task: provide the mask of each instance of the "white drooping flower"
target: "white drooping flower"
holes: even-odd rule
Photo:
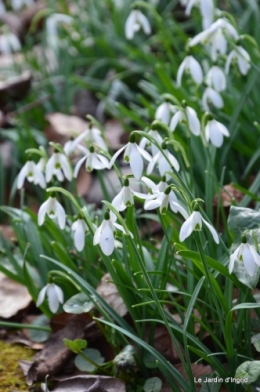
[[[214,5],[213,0],[189,0],[185,2],[186,7],[185,14],[189,16],[194,5],[199,5],[200,12],[202,17],[203,25],[203,29],[208,29],[213,22],[214,18]]]
[[[46,20],[46,30],[47,42],[49,47],[56,51],[59,49],[59,41],[58,26],[60,23],[65,24],[70,24],[73,22],[73,18],[71,16],[64,14],[56,13],[52,13]]]
[[[11,0],[11,5],[13,10],[16,11],[20,10],[21,9],[25,6],[29,7],[30,6],[34,4],[34,1],[32,0]]]
[[[213,226],[209,224],[206,220],[203,219],[199,211],[199,208],[196,204],[193,212],[190,216],[183,224],[180,231],[179,237],[181,242],[183,242],[186,238],[190,236],[190,235],[194,230],[196,231],[200,231],[202,227],[202,223],[203,223],[207,226],[211,233],[215,242],[219,245],[219,238],[217,233]]]
[[[63,304],[64,300],[63,292],[61,288],[55,284],[53,283],[48,283],[47,285],[42,288],[38,296],[37,303],[36,301],[36,306],[39,307],[43,302],[47,295],[50,311],[51,309],[52,313],[56,313],[59,307],[59,304]]]
[[[52,219],[58,218],[57,219],[60,228],[63,229],[65,228],[66,220],[66,214],[64,209],[61,204],[57,201],[56,197],[50,196],[41,206],[38,212],[38,225],[41,226],[44,222],[46,214]]]
[[[84,161],[86,161],[85,166],[86,170],[90,172],[94,169],[97,170],[101,170],[109,168],[109,160],[105,156],[95,152],[94,147],[92,146],[88,149],[80,145],[77,147],[84,152],[85,156],[78,161],[75,167],[74,172],[74,177],[76,178],[78,174],[80,168]]]
[[[115,245],[115,241],[114,234],[115,230],[118,229],[124,233],[125,235],[126,233],[123,227],[115,222],[115,218],[111,219],[110,216],[109,212],[106,212],[104,218],[103,222],[101,224],[97,229],[94,235],[93,241],[93,245],[101,244],[100,245],[101,249],[103,253],[107,256],[109,256],[113,253]]]
[[[162,147],[164,154],[160,151],[154,156],[148,166],[147,171],[147,175],[151,174],[153,170],[155,165],[158,164],[159,174],[160,172],[161,177],[166,176],[166,180],[168,181],[171,177],[167,172],[171,172],[172,171],[172,167],[178,172],[180,168],[180,166],[176,158],[167,150],[166,146],[162,145]],[[168,159],[165,158],[167,157]]]
[[[174,105],[172,103],[168,102],[163,102],[163,103],[159,105],[159,106],[156,110],[155,115],[155,119],[161,121],[167,125],[169,124],[172,113],[176,112],[175,111]]]
[[[239,70],[242,75],[246,75],[251,66],[250,61],[250,57],[248,53],[244,48],[240,46],[236,46],[229,54],[226,61],[225,70],[226,74],[230,73],[229,72],[230,66],[233,61],[237,62]]]
[[[150,179],[144,176],[141,179],[151,191],[153,195],[157,194],[161,192],[164,192],[168,186],[167,182],[166,181],[166,176],[162,176],[161,181],[157,184],[156,184]]]
[[[67,143],[66,152],[65,149],[65,145],[64,147],[64,151],[65,151],[67,155],[75,151],[75,150],[83,140],[85,141],[87,145],[93,145],[98,148],[103,150],[108,151],[108,148],[105,141],[104,140],[101,132],[98,128],[94,126],[91,126],[73,140],[68,141]]]
[[[209,105],[211,104],[217,108],[219,109],[223,108],[224,104],[223,99],[219,93],[219,92],[215,90],[211,87],[207,87],[204,91],[202,98],[202,106],[205,111],[209,111],[210,110],[210,106]]]
[[[216,61],[218,53],[226,54],[227,48],[227,41],[225,37],[226,35],[236,41],[238,40],[239,36],[235,28],[224,18],[220,18],[215,22],[208,28],[202,32],[197,35],[188,42],[188,47],[193,47],[199,43],[208,44],[211,46],[211,56],[213,61]]]
[[[170,124],[170,130],[173,131],[175,130],[178,123],[187,123],[189,130],[196,136],[200,135],[201,129],[201,127],[199,119],[198,119],[196,111],[192,108],[188,106],[187,106],[185,102],[183,105],[184,107],[176,112],[172,118]]]
[[[19,40],[17,36],[14,34],[10,32],[6,32],[6,33],[0,35],[0,52],[4,54],[10,54],[13,52],[17,52],[21,50],[21,45]]]
[[[140,10],[135,9],[130,12],[130,13],[126,21],[125,26],[125,34],[127,39],[129,40],[133,39],[134,36],[136,32],[138,32],[142,27],[142,29],[147,36],[151,33],[151,27],[148,19],[147,18]]]
[[[163,140],[158,131],[156,130],[149,130],[148,133],[148,135],[152,136],[157,142],[160,146],[162,144]],[[140,148],[145,149],[145,148],[150,142],[147,138],[143,137],[140,142],[139,145]],[[152,143],[151,144],[152,157],[156,155],[158,151],[158,147]]]
[[[72,224],[71,229],[74,233],[73,235],[74,243],[75,246],[78,251],[82,251],[85,245],[85,232],[86,232],[88,228],[84,219],[80,218],[79,218]]]
[[[226,78],[225,74],[221,68],[215,65],[211,67],[207,74],[205,78],[205,82],[208,86],[212,88],[218,92],[224,91],[226,88]]]
[[[123,211],[128,207],[134,204],[134,196],[140,197],[144,194],[135,191],[130,187],[128,179],[124,179],[124,184],[121,190],[114,198],[111,203],[115,208],[118,211]],[[115,215],[111,211],[111,216],[114,221]]]
[[[68,159],[66,155],[62,153],[58,152],[54,152],[53,154],[48,161],[46,165],[45,173],[46,177],[46,181],[47,183],[51,181],[54,175],[56,176],[59,181],[63,181],[65,178],[69,181],[71,181],[72,177],[72,170]]]
[[[181,206],[174,192],[175,191],[172,191],[170,185],[164,192],[160,192],[154,195],[149,195],[146,199],[145,203],[144,204],[144,209],[147,210],[151,210],[159,207],[160,209],[160,213],[163,214],[165,213],[169,206],[174,213],[181,213],[181,214],[186,220],[188,217],[188,215],[184,208]]]
[[[18,175],[17,182],[17,188],[20,189],[23,187],[26,177],[28,181],[33,183],[37,185],[38,184],[44,189],[46,188],[46,184],[44,175],[38,164],[37,165],[34,161],[28,160],[23,167]]]
[[[205,127],[205,135],[207,142],[211,141],[212,144],[216,147],[221,147],[223,143],[224,136],[229,137],[230,135],[228,129],[221,123],[212,118],[207,123]]]
[[[180,66],[179,67],[177,74],[177,79],[176,83],[179,88],[181,86],[181,82],[184,71],[189,72],[191,76],[195,83],[199,85],[202,83],[203,79],[203,72],[201,66],[197,60],[192,56],[187,56],[182,62]]]
[[[234,268],[235,259],[236,260],[237,260],[244,263],[244,266],[247,272],[251,277],[255,274],[257,266],[260,267],[260,256],[256,251],[253,246],[249,245],[245,236],[242,237],[242,242],[238,247],[230,256],[229,273],[231,274]]]
[[[110,162],[110,168],[112,167],[115,161],[120,154],[125,150],[124,155],[124,161],[131,164],[130,165],[131,169],[136,179],[140,179],[142,175],[144,163],[143,165],[143,158],[150,162],[152,159],[151,155],[142,148],[135,143],[135,137],[134,135],[130,135],[129,142],[115,153]]]

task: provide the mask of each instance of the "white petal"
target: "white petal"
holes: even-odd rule
[[[187,220],[189,217],[188,213],[186,211],[179,203],[172,201],[170,202],[170,206],[173,212],[177,213],[177,212],[181,213],[182,216]]]
[[[46,169],[45,171],[46,177],[46,181],[47,183],[50,182],[53,176],[55,166],[56,162],[56,153],[53,153],[53,154],[48,161],[46,165]]]
[[[59,307],[59,302],[54,285],[50,283],[47,289],[47,294],[49,303],[49,307],[52,312],[52,313],[56,313]]]
[[[214,16],[214,4],[212,0],[200,0],[200,10],[203,20],[203,29],[207,29],[212,24]]]
[[[125,26],[125,35],[128,40],[131,40],[134,36],[135,31],[134,27],[136,23],[137,16],[136,14],[136,10],[132,10],[129,15],[126,21]]]
[[[124,186],[119,193],[119,194],[115,196],[111,203],[118,211],[122,211],[126,209],[126,205],[123,202],[123,198]]]
[[[254,261],[260,268],[260,256],[253,247],[249,245],[251,250],[252,255],[254,259]]]
[[[141,11],[136,11],[138,12],[138,16],[137,17],[140,24],[145,34],[149,35],[151,32],[151,27],[149,22],[147,18]]]
[[[36,304],[36,307],[39,307],[43,302],[46,294],[47,288],[49,286],[44,286],[41,290],[38,296]]]
[[[192,224],[193,220],[193,213],[183,224],[180,230],[179,238],[182,243],[192,232],[193,230]]]
[[[74,242],[75,246],[78,251],[82,251],[84,247],[85,243],[85,230],[84,226],[82,222],[82,219],[80,219],[73,223],[77,223],[77,226],[74,235]]]
[[[150,210],[160,207],[162,202],[162,197],[159,197],[153,200],[146,200],[144,204],[144,209],[146,210]]]
[[[176,83],[177,87],[180,87],[181,86],[181,82],[183,74],[186,68],[187,62],[187,56],[182,62],[179,67],[178,70],[177,74]]]
[[[256,268],[256,266],[252,252],[252,248],[247,244],[244,244],[243,254],[242,254],[244,266],[247,272],[250,276],[253,276],[255,272]]]
[[[102,233],[103,226],[105,221],[103,221],[99,227],[97,229],[94,235],[93,241],[93,245],[98,245],[96,244],[100,243],[101,231]]]
[[[64,174],[68,181],[71,181],[72,179],[72,172],[68,159],[65,155],[60,153],[59,156],[60,164],[64,173]]]
[[[191,56],[190,57],[190,72],[193,79],[196,83],[200,85],[202,83],[203,79],[203,74],[201,66],[198,61]]]
[[[214,241],[218,244],[219,244],[219,238],[217,233],[215,229],[207,222],[202,218],[203,221],[206,225],[210,231],[213,237]]]
[[[196,1],[197,0],[189,0],[189,1],[185,10],[185,15],[188,15],[189,16],[194,5]]]
[[[115,161],[122,151],[124,151],[128,145],[129,143],[128,144],[124,146],[116,152],[110,161],[109,168],[111,169],[113,165],[115,162]]]
[[[114,247],[114,238],[113,231],[110,226],[109,221],[105,220],[104,222],[102,231],[100,237],[100,244],[102,251],[105,255],[109,256],[113,253]]]
[[[170,113],[169,104],[166,102],[164,102],[158,107],[155,113],[155,119],[159,120],[168,125],[169,123],[170,117]]]
[[[200,122],[197,116],[197,115],[196,111],[192,108],[187,106],[186,108],[186,112],[188,120],[189,128],[192,133],[196,136],[197,136],[200,134],[201,130]]]
[[[141,155],[136,146],[135,143],[130,143],[132,144],[131,148],[130,157],[129,156],[130,162],[130,166],[135,178],[139,180],[142,176],[143,168],[143,161]]]
[[[180,167],[179,163],[175,157],[174,157],[168,150],[166,154],[171,164],[177,172],[178,170],[179,172]]]
[[[59,301],[60,304],[61,302],[61,305],[64,301],[64,297],[62,289],[58,286],[54,284],[55,292],[56,290],[56,295]]]
[[[236,55],[236,53],[233,49],[229,54],[226,61],[225,68],[225,73],[228,74],[229,72],[230,66],[233,59]]]
[[[22,188],[26,177],[27,177],[28,171],[29,162],[28,160],[22,168],[19,174],[18,173],[17,184],[17,189],[21,189]]]
[[[61,229],[63,229],[65,228],[66,220],[66,214],[64,209],[60,203],[56,200],[56,206],[55,204],[57,215],[57,217],[58,223]]]
[[[230,275],[232,272],[234,267],[234,263],[237,258],[240,251],[240,245],[230,256],[229,271]]]
[[[141,181],[143,181],[146,185],[146,186],[154,191],[157,190],[157,186],[153,181],[148,178],[144,176],[142,178],[141,176]]]
[[[78,171],[79,173],[80,168],[83,163],[87,158],[87,156],[85,156],[81,158],[77,163],[74,169],[74,177],[75,179],[78,175]]]
[[[139,153],[149,162],[151,162],[152,158],[150,154],[139,146],[137,144],[136,147]]]
[[[45,217],[48,207],[50,198],[42,204],[38,212],[38,225],[41,226],[44,222]]]
[[[170,124],[170,130],[173,131],[176,129],[177,125],[183,118],[183,113],[181,111],[177,111],[172,118]]]

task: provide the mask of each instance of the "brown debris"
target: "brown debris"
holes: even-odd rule
[[[114,283],[108,282],[112,280],[110,275],[111,274],[107,273],[102,277],[101,281],[96,290],[97,292],[109,305],[112,308],[122,317],[126,315],[128,311],[126,306],[116,287]]]
[[[227,184],[222,188],[220,198],[223,205],[223,207],[230,207],[232,203],[232,200],[235,199],[238,203],[243,199],[244,195],[242,192],[237,189],[231,184]],[[213,202],[213,206],[217,206],[218,204],[219,196],[218,194],[214,196]]]

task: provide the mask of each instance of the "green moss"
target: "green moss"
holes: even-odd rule
[[[33,354],[34,356],[34,351],[16,344],[10,344],[0,341],[0,392],[10,392],[10,390],[28,391],[28,387],[26,383],[25,378],[19,365],[18,360],[32,360]]]

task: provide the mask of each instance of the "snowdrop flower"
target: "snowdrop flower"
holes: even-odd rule
[[[80,146],[77,147],[82,150],[85,154],[85,156],[78,161],[75,167],[74,172],[74,177],[76,178],[78,174],[80,168],[84,161],[86,161],[85,166],[86,170],[90,172],[94,169],[97,170],[101,170],[107,168],[109,168],[109,159],[104,156],[95,152],[94,147],[92,146],[88,149],[80,145]]]
[[[82,140],[83,142],[83,140],[88,144],[96,146],[103,150],[108,151],[108,148],[102,136],[101,132],[98,128],[91,125],[90,124],[89,128],[79,135],[70,143],[66,142],[68,143],[68,148],[69,153],[73,152],[79,145]]]
[[[205,111],[209,111],[210,109],[209,104],[211,104],[217,108],[219,109],[223,108],[224,104],[223,100],[221,96],[217,91],[210,87],[207,87],[204,92],[202,98],[202,106]]]
[[[22,6],[26,6],[28,7],[34,4],[34,1],[32,0],[11,0],[11,5],[13,10],[16,11],[17,11],[24,7]]]
[[[68,181],[71,181],[72,177],[72,171],[67,157],[65,154],[58,152],[54,152],[50,159],[48,161],[46,165],[45,173],[46,175],[46,181],[47,183],[51,181],[54,175],[56,176],[59,181],[63,181],[65,177]]]
[[[192,78],[196,84],[200,85],[202,83],[203,79],[203,74],[201,66],[197,60],[192,56],[187,56],[182,62],[180,66],[179,67],[177,74],[177,79],[176,83],[179,88],[181,86],[181,82],[184,71],[186,71],[190,73]]]
[[[248,53],[244,48],[240,46],[236,46],[229,54],[226,61],[225,70],[226,74],[228,74],[232,61],[236,61],[238,65],[239,70],[242,75],[246,75],[251,66],[250,63],[250,57]]]
[[[165,175],[161,177],[161,181],[157,184],[156,184],[151,180],[148,178],[143,176],[141,179],[152,192],[153,194],[157,194],[161,192],[164,192],[168,186],[167,182],[166,181],[166,177]]]
[[[53,283],[49,283],[44,287],[42,288],[38,296],[37,303],[36,301],[36,306],[39,307],[43,302],[47,294],[50,311],[51,309],[52,313],[56,313],[59,307],[59,304],[63,304],[64,301],[63,292],[60,287]]]
[[[163,141],[162,137],[160,135],[157,130],[149,130],[148,133],[148,135],[152,136],[155,139],[159,145],[161,145]],[[150,143],[148,139],[144,137],[143,137],[140,142],[139,145],[140,148],[144,149],[148,143]],[[157,146],[155,146],[152,142],[151,145],[152,156],[155,156],[159,150],[158,150]]]
[[[234,266],[235,260],[242,261],[247,272],[250,276],[253,276],[256,270],[257,265],[258,266],[260,267],[260,256],[253,247],[254,246],[249,245],[245,236],[243,236],[241,240],[242,243],[238,246],[238,247],[230,256],[229,273],[231,274],[234,268]]]
[[[40,169],[40,167],[34,161],[30,160],[28,160],[23,167],[20,172],[18,176],[17,183],[17,188],[20,189],[23,187],[26,177],[28,181],[33,183],[37,185],[38,184],[44,189],[46,188],[46,184],[45,180],[44,175]]]
[[[84,219],[83,218],[79,218],[72,224],[71,229],[73,232],[74,230],[74,237],[73,235],[75,247],[78,251],[82,251],[84,247],[85,243],[85,233],[88,229],[88,228]]]
[[[54,49],[56,51],[58,50],[59,44],[58,27],[58,23],[72,24],[73,19],[71,16],[64,14],[56,13],[51,14],[46,20],[46,26],[47,40],[49,47]]]
[[[201,129],[200,122],[197,116],[197,115],[196,111],[192,108],[187,106],[185,101],[183,101],[183,109],[178,110],[174,115],[171,120],[170,125],[170,130],[173,131],[175,130],[178,123],[187,123],[188,126],[190,131],[196,136],[200,135]]]
[[[148,35],[151,33],[151,27],[149,22],[147,18],[140,10],[135,9],[130,12],[130,14],[126,20],[125,29],[125,34],[127,39],[129,40],[133,39],[134,35],[138,31],[142,28],[145,34]]]
[[[149,164],[147,170],[147,174],[151,174],[154,168],[155,164],[158,164],[159,172],[161,176],[166,176],[167,181],[172,177],[166,172],[170,171],[171,172],[172,171],[172,167],[177,171],[179,171],[180,167],[178,162],[176,158],[168,151],[165,144],[163,142],[162,147],[164,153],[168,159],[168,161],[165,157],[161,151],[158,152],[153,158]],[[170,163],[168,162],[169,159]]]
[[[125,179],[124,181],[124,185],[119,193],[113,199],[111,204],[115,207],[117,211],[123,211],[129,206],[133,205],[134,201],[133,197],[134,195],[140,197],[144,194],[134,191],[129,185],[129,179]],[[115,216],[112,212],[111,215]]]
[[[151,197],[146,200],[144,204],[144,209],[147,210],[151,210],[159,207],[160,209],[160,213],[164,215],[168,208],[169,204],[171,209],[174,213],[181,213],[185,219],[188,219],[188,215],[184,208],[180,205],[177,198],[175,194],[172,190],[170,186],[166,188],[164,192],[159,192],[156,196],[156,197],[151,200],[150,201]]]
[[[50,196],[41,206],[38,212],[38,225],[40,226],[44,223],[46,212],[49,217],[49,218],[53,219],[57,218],[58,222],[60,228],[63,229],[65,228],[66,218],[66,214],[64,209],[61,204],[57,201],[56,197]]]
[[[110,219],[110,215],[109,212],[106,212],[104,218],[103,222],[101,224],[97,229],[95,233],[93,241],[93,245],[101,244],[100,245],[101,249],[103,253],[107,256],[109,256],[113,253],[115,245],[115,241],[114,234],[115,230],[118,229],[124,233],[125,235],[126,233],[124,229],[121,225],[117,224],[114,219]]]
[[[203,29],[207,29],[212,24],[214,17],[214,5],[213,0],[190,0],[185,3],[186,7],[185,13],[186,15],[190,15],[192,9],[195,4],[199,4],[200,8],[200,12],[202,17],[203,23]]]
[[[226,88],[226,79],[225,74],[221,68],[215,65],[211,67],[207,74],[205,79],[205,83],[210,87],[211,87],[218,92],[224,91]]]
[[[6,33],[0,35],[0,52],[2,52],[4,54],[10,54],[13,52],[17,52],[21,50],[21,45],[19,40],[16,35],[10,32],[6,32]]]
[[[199,211],[199,207],[196,203],[193,213],[190,216],[183,224],[180,231],[179,237],[181,242],[183,242],[186,238],[190,236],[190,235],[194,230],[196,231],[200,231],[202,227],[202,222],[207,226],[211,233],[215,242],[219,245],[219,240],[218,235],[216,231],[208,222],[203,219]]]
[[[212,144],[216,147],[221,147],[223,143],[224,136],[229,137],[230,135],[228,129],[221,123],[217,121],[210,115],[209,114],[207,124],[205,127],[205,135],[207,142],[211,141]]]
[[[227,50],[227,42],[225,36],[226,35],[231,38],[232,38],[236,41],[238,40],[239,36],[235,28],[224,18],[217,19],[217,21],[210,25],[210,27],[205,30],[197,35],[189,41],[188,46],[192,47],[200,43],[208,43],[211,47],[212,50],[211,55],[213,61],[216,61],[217,57],[217,53],[225,54]]]
[[[136,179],[140,179],[142,175],[143,169],[143,158],[150,162],[152,158],[149,153],[135,143],[135,136],[132,134],[129,139],[129,143],[128,143],[123,147],[116,152],[112,158],[110,162],[110,168],[112,167],[115,161],[120,154],[125,150],[124,155],[124,161],[128,163],[129,161],[131,169]]]
[[[172,112],[173,114],[175,110],[173,105],[169,102],[163,102],[156,110],[155,115],[155,119],[161,121],[167,125],[169,124],[170,119]]]

